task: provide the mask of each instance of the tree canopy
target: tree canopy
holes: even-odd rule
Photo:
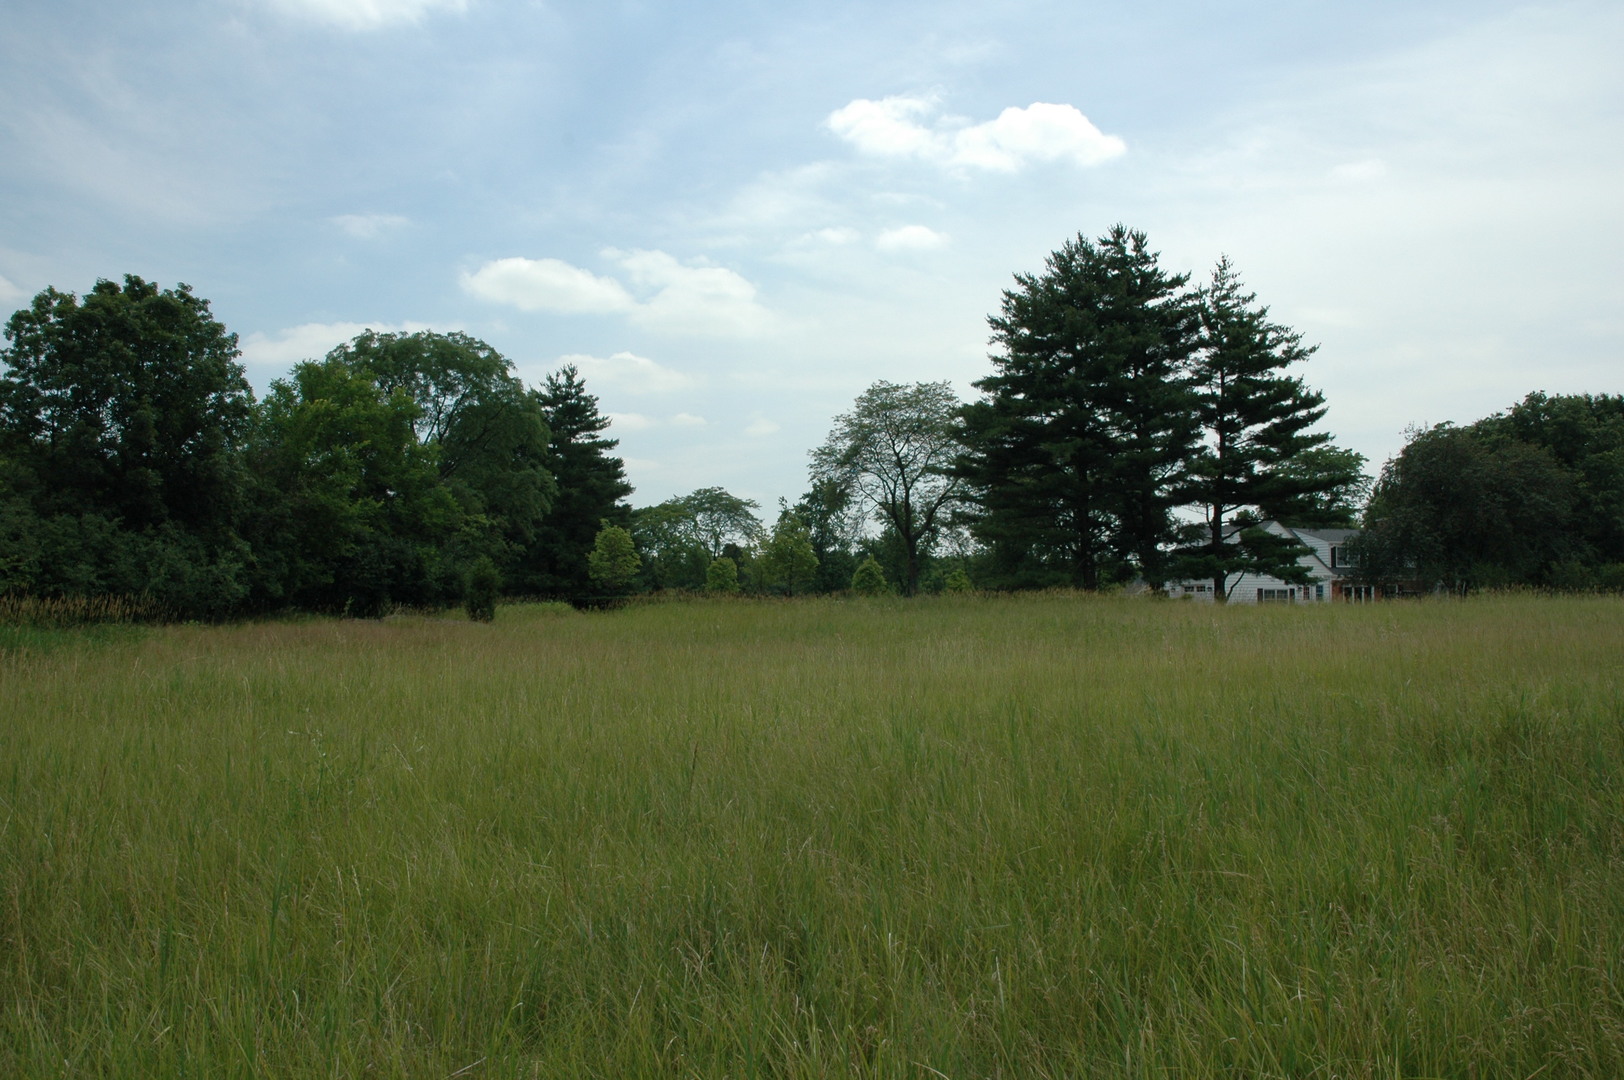
[[[1004,292],[1000,313],[991,317],[994,374],[975,383],[983,399],[964,407],[957,475],[969,484],[974,534],[993,551],[995,576],[1005,585],[1067,583],[1089,589],[1139,573],[1156,582],[1164,573],[1164,546],[1176,533],[1171,513],[1199,428],[1187,366],[1198,345],[1199,321],[1192,299],[1184,292],[1187,276],[1163,271],[1144,234],[1119,225],[1094,242],[1080,234],[1049,256],[1042,275],[1016,274],[1016,287]]]
[[[910,386],[878,381],[858,397],[851,412],[839,415],[825,444],[813,452],[813,486],[832,485],[847,492],[896,534],[904,553],[903,591],[910,595],[918,590],[921,555],[927,552],[940,525],[962,495],[965,483],[950,469],[958,450],[955,415],[959,403],[948,382],[921,382]]]

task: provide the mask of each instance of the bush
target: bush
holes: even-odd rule
[[[859,565],[852,578],[851,586],[854,591],[863,596],[874,596],[887,595],[892,591],[880,565],[871,555]]]
[[[705,589],[707,593],[732,595],[741,591],[737,566],[733,559],[724,556],[711,561],[706,572]]]
[[[943,585],[944,591],[951,593],[968,593],[974,591],[974,585],[966,571],[961,567],[953,570],[946,578]]]
[[[464,606],[470,620],[489,623],[494,620],[496,605],[501,586],[500,574],[494,562],[487,556],[482,556],[471,564],[464,577]]]

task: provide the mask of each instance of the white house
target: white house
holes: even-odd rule
[[[1308,570],[1311,580],[1307,585],[1290,584],[1270,576],[1251,573],[1234,574],[1227,583],[1228,600],[1235,603],[1365,601],[1377,599],[1381,593],[1372,585],[1354,583],[1350,577],[1350,564],[1345,544],[1359,531],[1354,529],[1312,529],[1294,528],[1269,520],[1261,526],[1275,535],[1296,540],[1310,549],[1297,562]],[[1210,602],[1215,599],[1212,581],[1188,580],[1168,584],[1167,595]],[[1232,542],[1241,529],[1233,525],[1226,530],[1226,538]]]

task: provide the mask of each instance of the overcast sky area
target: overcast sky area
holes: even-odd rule
[[[806,489],[807,452],[872,381],[950,380],[963,398],[989,370],[986,321],[1015,272],[1037,272],[1065,239],[1123,223],[1146,232],[1167,268],[1203,279],[1224,253],[1274,315],[1321,349],[1299,372],[1330,400],[1325,428],[1379,467],[1416,423],[1470,422],[1534,391],[1624,393],[1624,7],[1615,0],[1537,5],[1448,0],[1130,5],[1065,2],[578,3],[517,0],[6,0],[0,8],[0,308],[10,312],[46,286],[82,293],[103,277],[190,283],[239,339],[255,390],[366,328],[461,330],[494,344],[530,384],[573,362],[614,422],[638,506],[713,484],[771,506]]]

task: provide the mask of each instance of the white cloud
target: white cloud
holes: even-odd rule
[[[639,431],[646,430],[656,425],[656,421],[646,416],[636,413],[607,413],[612,425],[622,431]]]
[[[935,111],[935,102],[922,98],[898,96],[878,100],[858,99],[830,114],[826,122],[830,130],[865,154],[888,157],[915,158],[947,167],[971,167],[1011,173],[1032,162],[1068,161],[1080,167],[1094,166],[1124,153],[1127,147],[1120,137],[1104,134],[1075,106],[1037,102],[1025,108],[1008,107],[994,120],[970,126],[944,117],[928,128],[922,121]]]
[[[331,217],[331,222],[348,235],[361,240],[370,240],[409,224],[408,219],[400,215],[371,213],[373,214],[348,214]]]
[[[573,365],[595,382],[605,382],[629,391],[641,393],[665,393],[693,386],[695,380],[686,374],[663,366],[650,359],[622,351],[605,358],[582,354],[572,354],[561,357],[560,363]]]
[[[834,246],[842,246],[851,244],[860,238],[860,234],[854,229],[847,227],[827,227],[805,234],[801,239],[805,241]]]
[[[392,24],[418,21],[426,14],[438,10],[461,12],[467,9],[468,0],[268,0],[271,6],[288,14],[348,30],[370,30]]]
[[[1329,175],[1332,180],[1347,183],[1362,183],[1375,181],[1384,178],[1388,171],[1384,162],[1378,159],[1366,159],[1337,165],[1330,170]]]
[[[631,313],[634,321],[654,328],[671,332],[743,337],[766,330],[772,320],[769,312],[755,301],[756,287],[732,270],[706,265],[685,265],[661,251],[620,252],[612,249],[604,253],[619,262],[637,286],[659,290]]]
[[[333,348],[351,340],[368,329],[381,333],[401,332],[410,333],[432,328],[426,324],[413,322],[394,325],[380,323],[336,322],[332,323],[308,323],[271,333],[253,332],[240,340],[241,358],[246,365],[287,368],[303,360],[323,358]]]
[[[530,310],[546,310],[569,314],[594,313],[622,313],[641,326],[668,333],[722,336],[750,336],[771,328],[772,314],[757,302],[755,286],[734,271],[706,264],[686,265],[663,251],[607,249],[603,254],[623,267],[631,283],[648,298],[639,300],[616,278],[600,276],[555,259],[507,258],[493,261],[462,277],[463,289],[481,298]]]
[[[746,436],[755,437],[761,437],[773,434],[780,430],[780,425],[770,420],[763,418],[757,418],[746,427],[743,432]]]
[[[23,298],[25,294],[22,289],[3,276],[0,276],[0,303],[11,304]]]
[[[465,272],[461,279],[463,289],[484,300],[511,305],[527,311],[543,310],[567,314],[599,314],[631,311],[637,303],[615,278],[597,276],[588,271],[552,258],[533,260],[521,257],[510,257],[489,262],[471,274]]]
[[[922,225],[908,225],[882,232],[875,240],[875,248],[885,252],[933,250],[945,246],[949,238],[945,235]]]
[[[707,421],[702,417],[690,413],[682,412],[672,417],[670,422],[674,426],[695,428],[707,426]]]

